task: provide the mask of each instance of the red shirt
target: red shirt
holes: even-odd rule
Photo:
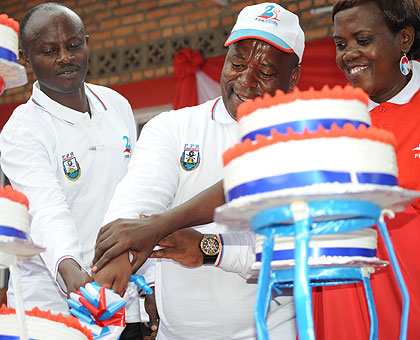
[[[367,340],[369,336],[370,319],[368,313],[363,283],[326,287],[321,287],[314,289],[313,300],[316,335],[318,340]],[[394,133],[397,141],[396,153],[399,170],[399,186],[413,190],[420,190],[420,91],[418,91],[407,104],[401,105],[386,102],[379,105],[371,111],[372,123],[376,127],[385,129]],[[410,295],[410,310],[407,340],[420,340],[420,198],[407,208],[404,212],[396,214],[395,220],[387,220],[387,225],[393,245],[396,254]],[[401,296],[391,266],[387,266],[371,276],[371,282],[378,318],[378,340],[394,340],[399,339],[401,312]],[[378,258],[385,260],[389,260],[382,238],[378,238]]]

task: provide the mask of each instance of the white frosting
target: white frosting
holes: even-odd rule
[[[29,337],[38,340],[86,340],[89,338],[78,330],[67,326],[68,325],[43,318],[25,315],[25,320],[27,327]],[[0,315],[0,335],[19,336],[19,330],[16,314],[9,314],[7,315]]]
[[[4,197],[0,197],[0,226],[5,226],[14,228],[26,233],[28,232],[29,218],[27,207],[23,204],[16,202]]]
[[[258,109],[252,113],[241,118],[239,126],[240,136],[241,139],[248,134],[254,131],[264,128],[292,122],[307,120],[335,119],[336,120],[341,119],[362,122],[369,126],[371,125],[371,119],[366,105],[358,100],[330,99],[324,99],[302,100],[299,99],[289,103],[276,105],[266,108]]]
[[[352,248],[377,249],[377,231],[371,228],[364,229],[342,233],[337,233],[321,235],[312,235],[309,242],[309,248]],[[382,266],[387,263],[379,260],[377,257],[351,256],[321,256],[319,257],[308,257],[308,264],[311,266],[334,265],[340,265],[352,263],[365,263],[369,265],[375,265]],[[285,237],[275,236],[274,247],[274,251],[279,250],[287,250],[295,248],[295,237]],[[272,261],[272,267],[281,268],[294,266],[296,260],[292,259],[280,260]],[[266,237],[257,233],[255,249],[257,254],[262,254],[262,245]],[[257,262],[253,265],[253,269],[258,269],[262,263]]]
[[[18,36],[17,32],[10,27],[5,25],[0,25],[0,47],[2,47],[7,49],[13,52],[16,56],[17,59],[18,57]]]
[[[392,145],[372,140],[343,137],[336,138],[323,138],[303,140],[293,140],[286,142],[279,142],[245,154],[232,160],[224,168],[224,187],[226,192],[239,185],[259,179],[280,175],[315,170],[346,172],[354,174],[358,172],[369,173],[380,173],[398,176],[398,169],[396,163],[395,151]],[[353,183],[357,183],[357,178],[353,174],[352,179]]]

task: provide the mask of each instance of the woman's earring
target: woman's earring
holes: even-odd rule
[[[407,57],[405,52],[400,61],[400,70],[403,75],[406,76],[408,75],[411,69],[411,62]]]

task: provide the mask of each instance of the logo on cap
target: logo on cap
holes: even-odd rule
[[[276,9],[275,10],[273,5],[269,5],[268,7],[267,5],[265,12],[257,17],[258,18],[268,19],[277,21],[281,21],[277,18],[278,16],[278,12],[279,14],[280,10]]]

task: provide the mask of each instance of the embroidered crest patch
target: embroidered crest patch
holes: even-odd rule
[[[123,139],[126,143],[125,148],[123,152],[124,158],[130,158],[131,156],[132,149],[131,142],[130,138],[126,136],[123,136]]]
[[[184,144],[184,150],[180,159],[180,161],[181,165],[184,170],[189,171],[196,169],[199,166],[200,162],[200,158],[199,145],[193,144]]]
[[[69,180],[74,181],[78,180],[81,174],[81,170],[79,164],[76,159],[72,151],[71,153],[64,155],[62,155],[62,159],[63,169],[66,176]]]

